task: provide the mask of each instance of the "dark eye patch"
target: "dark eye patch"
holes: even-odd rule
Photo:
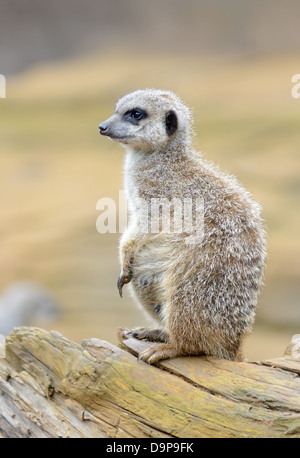
[[[130,110],[129,110],[123,115],[124,119],[132,123],[133,124],[137,125],[140,120],[146,118],[147,116],[147,112],[144,110],[140,108],[135,108]]]
[[[176,113],[174,111],[170,110],[166,115],[165,121],[166,125],[166,131],[168,136],[169,136],[173,135],[176,131],[178,127],[178,121]]]

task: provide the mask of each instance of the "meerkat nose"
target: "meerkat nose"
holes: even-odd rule
[[[108,125],[104,122],[105,123],[101,123],[99,126],[99,133],[103,135],[107,135],[108,133]]]

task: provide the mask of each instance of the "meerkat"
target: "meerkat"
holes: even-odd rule
[[[231,360],[243,360],[242,345],[244,339],[251,331],[255,318],[258,294],[262,284],[265,261],[265,235],[260,206],[253,201],[249,193],[232,177],[204,159],[202,154],[193,148],[192,121],[191,111],[174,92],[154,89],[144,89],[125,95],[116,103],[114,115],[99,125],[99,133],[121,143],[126,150],[124,181],[129,210],[130,222],[121,239],[120,246],[121,272],[117,283],[120,295],[125,284],[130,283],[131,292],[137,302],[155,322],[155,328],[144,327],[121,331],[122,339],[129,336],[158,343],[139,354],[139,359],[152,364],[159,360],[190,355],[209,355]],[[192,217],[196,216],[196,201],[203,200],[203,228],[202,237],[195,237],[193,243],[188,243],[188,237],[197,233],[197,227],[189,231],[159,230],[155,232],[141,230],[141,219],[151,219],[149,212],[142,217],[140,208],[136,203],[141,199],[151,207],[153,200],[173,203],[175,199],[192,201]],[[170,217],[173,224],[175,213],[171,203]]]

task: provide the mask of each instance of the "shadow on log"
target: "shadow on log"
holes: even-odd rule
[[[300,437],[300,334],[294,337],[284,357],[257,363],[241,363],[206,357],[188,357],[162,361],[154,367],[138,361],[135,355],[152,343],[130,339],[123,341],[122,348],[95,338],[83,341],[81,345],[70,341],[55,331],[47,332],[39,328],[21,327],[13,330],[6,339],[0,359],[0,434],[4,437],[74,437],[127,438],[266,437]]]

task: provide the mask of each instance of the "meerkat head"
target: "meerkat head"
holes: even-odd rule
[[[126,95],[119,100],[116,105],[114,114],[108,119],[99,125],[99,133],[121,143],[131,149],[144,152],[163,151],[172,143],[174,149],[174,142],[179,146],[187,146],[191,137],[190,132],[191,116],[190,111],[175,94],[169,91],[150,89],[136,91]]]

